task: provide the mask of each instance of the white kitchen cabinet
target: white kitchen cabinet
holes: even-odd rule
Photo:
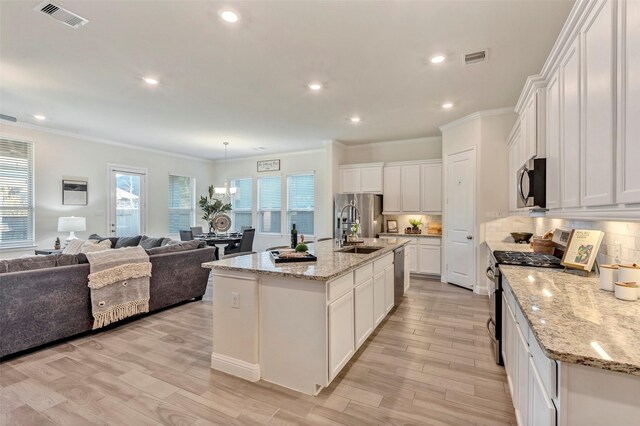
[[[547,133],[546,138],[546,208],[553,209],[560,207],[560,164],[561,134],[560,81],[558,69],[556,70],[551,77],[547,86],[546,91],[547,112],[546,129]]]
[[[536,91],[534,90],[525,104],[524,115],[525,124],[523,138],[524,143],[523,146],[524,158],[525,162],[536,157],[537,153],[537,98]]]
[[[374,326],[374,278],[369,278],[364,282],[356,286],[354,290],[355,318],[355,349],[357,350],[366,340],[373,330]]]
[[[329,381],[333,380],[355,352],[354,337],[354,291],[348,291],[348,292],[328,305],[329,345]]]
[[[395,282],[394,275],[394,269],[393,265],[388,267],[384,270],[385,278],[385,296],[386,306],[385,313],[387,313],[393,308],[394,304],[394,286]]]
[[[384,166],[384,172],[383,211],[386,213],[400,213],[402,210],[401,199],[402,201],[401,186],[401,166]]]
[[[402,166],[402,181],[401,185],[402,201],[402,211],[406,213],[419,213],[421,209],[420,196],[421,178],[420,180],[421,165],[408,165],[406,166]]]
[[[419,248],[419,265],[418,272],[425,274],[437,275],[441,275],[441,248],[439,244],[435,245],[427,244],[426,241],[420,241]]]
[[[515,345],[516,345],[517,369],[515,374],[514,386],[516,386],[516,398],[514,401],[518,423],[522,425],[527,424],[528,415],[529,393],[529,361],[530,355],[528,343],[524,335],[523,328],[528,328],[527,324],[520,323],[516,325],[516,333],[517,339]]]
[[[612,0],[603,0],[595,4],[580,32],[582,53],[581,94],[582,127],[580,156],[581,172],[581,196],[580,205],[585,206],[596,206],[614,204],[614,134],[615,80],[616,75],[615,62],[615,38],[616,2]]]
[[[618,54],[618,65],[619,79],[617,111],[618,124],[617,149],[617,192],[616,203],[640,203],[640,149],[640,24],[640,1],[619,1]]]
[[[421,212],[426,213],[441,213],[442,209],[442,163],[433,163],[431,164],[422,164],[421,169]]]
[[[373,163],[371,164],[353,164],[340,166],[340,193],[372,193],[383,194],[383,167],[382,163]]]
[[[507,300],[505,292],[503,294],[503,306],[505,306],[505,316],[503,317],[503,321],[505,332],[503,341],[505,356],[504,360],[506,373],[508,377],[508,383],[513,401],[516,401],[516,383],[514,383],[515,374],[517,367],[516,349],[517,335],[515,317]]]
[[[383,320],[386,314],[386,276],[384,270],[374,275],[373,282],[373,302],[374,306],[373,311],[374,322],[376,326]]]
[[[556,409],[552,401],[545,392],[542,382],[539,376],[531,357],[528,361],[528,404],[528,414],[527,421],[519,424],[527,424],[530,426],[556,426]]]
[[[405,247],[404,264],[404,295],[410,287],[410,275],[409,271],[410,267],[410,259],[409,254],[406,248]]]
[[[561,98],[561,159],[560,164],[561,208],[578,207],[580,203],[580,58],[579,41],[577,37],[570,45],[560,62],[559,67],[561,88],[560,92]]]
[[[518,169],[522,166],[519,153],[520,147],[520,137],[521,133],[520,122],[518,121],[515,126],[508,142],[508,177],[509,199],[509,207],[510,211],[514,212],[518,210],[517,203],[518,198],[516,179]]]
[[[408,256],[409,260],[409,272],[414,273],[418,272],[418,247],[417,242],[414,237],[409,244],[405,246],[406,248],[406,252]]]

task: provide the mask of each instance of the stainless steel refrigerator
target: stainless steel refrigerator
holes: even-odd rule
[[[339,194],[334,196],[334,218],[333,222],[335,238],[341,238],[343,229],[349,235],[351,225],[356,222],[357,215],[355,209],[349,207],[344,210],[342,217],[342,223],[340,223],[340,213],[344,206],[354,203],[360,213],[360,236],[367,238],[375,238],[382,230],[383,219],[382,212],[382,196],[373,194]]]

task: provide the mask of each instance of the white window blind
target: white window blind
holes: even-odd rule
[[[34,245],[34,206],[33,177],[34,170],[33,149],[33,144],[29,142],[16,141],[4,139],[0,139],[0,248],[9,248],[29,246]]]
[[[287,177],[287,220],[288,228],[292,229],[292,224],[296,224],[296,228],[299,234],[314,235],[314,229],[315,188],[315,179],[314,174],[301,174],[299,175],[291,175]]]
[[[231,186],[236,187],[237,191],[235,195],[232,199],[232,209],[231,213],[233,229],[240,231],[244,229],[252,227],[252,178],[244,178],[242,179],[235,179],[231,181]]]
[[[195,186],[195,179],[190,177],[170,175],[168,188],[169,196],[169,233],[177,234],[181,230],[187,230],[195,224],[195,196],[194,192]]]
[[[281,233],[281,214],[282,198],[281,193],[282,185],[280,176],[269,176],[267,177],[261,177],[257,178],[258,196],[258,232],[271,233]]]

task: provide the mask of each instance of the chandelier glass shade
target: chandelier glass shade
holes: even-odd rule
[[[227,178],[227,150],[228,142],[224,142],[225,150],[225,163],[224,161],[225,168],[225,178],[223,186],[214,186],[214,193],[222,197],[229,198],[233,197],[237,192],[237,187],[230,186]]]

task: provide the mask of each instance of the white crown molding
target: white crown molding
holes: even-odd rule
[[[381,162],[377,162],[373,163],[367,163],[347,164],[339,165],[339,168],[343,169],[344,168],[359,168],[378,167],[382,167],[387,163]]]
[[[390,162],[386,162],[385,161],[384,166],[393,166],[414,165],[421,165],[438,164],[442,164],[442,159],[440,158],[436,158],[438,159],[417,160],[401,161]]]
[[[276,152],[250,156],[229,158],[228,161],[230,163],[241,161],[250,160],[272,160],[294,156],[307,154],[322,153],[326,153],[326,148],[317,148],[315,149],[303,150],[299,151],[289,152]],[[220,164],[225,162],[224,158],[219,160],[211,160],[210,162],[214,164]]]
[[[422,140],[426,140],[425,142],[441,142],[441,136],[429,136],[427,137],[423,137],[407,139],[388,141],[374,142],[362,144],[350,145],[340,144],[347,150],[354,150],[362,148],[371,148],[383,146],[403,144],[406,143],[418,143]]]
[[[494,116],[515,113],[514,107],[504,107],[495,109],[479,111],[473,113],[452,122],[443,125],[439,127],[441,132],[452,128],[473,120],[484,117]]]
[[[212,163],[213,160],[166,151],[153,148],[143,147],[131,144],[124,143],[96,137],[88,136],[72,132],[64,131],[26,123],[21,123],[3,122],[2,124],[7,126],[39,131],[45,133],[74,138],[96,143],[122,147],[135,150],[154,153],[163,155],[208,163]]]

